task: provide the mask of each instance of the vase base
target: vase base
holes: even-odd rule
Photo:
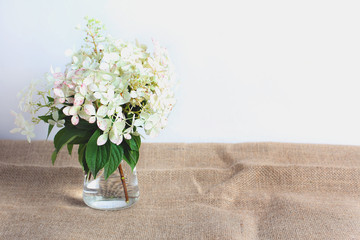
[[[83,199],[86,205],[92,208],[100,210],[118,210],[127,208],[131,206],[137,202],[139,198],[129,198],[129,202],[126,202],[124,198],[106,198],[99,196],[89,196],[83,195]]]

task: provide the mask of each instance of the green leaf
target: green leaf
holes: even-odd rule
[[[38,118],[42,120],[46,123],[48,123],[48,120],[51,119],[52,119],[52,115],[46,115],[42,116],[38,116]]]
[[[78,158],[79,162],[86,174],[89,172],[89,169],[87,165],[85,156],[86,146],[88,144],[79,144],[78,153]]]
[[[106,164],[109,160],[110,150],[110,141],[107,141],[107,143],[101,146],[97,146],[97,139],[101,134],[101,132],[98,128],[94,133],[89,140],[88,144],[87,144],[85,156],[86,158],[86,162],[89,168],[93,174],[95,179],[99,170],[101,170]]]
[[[47,137],[46,140],[47,140],[54,126],[54,125],[49,124]]]
[[[54,98],[47,96],[48,101],[52,103],[54,102]]]
[[[84,144],[88,142],[92,135],[93,135],[94,131],[90,130],[92,131],[86,131],[86,133],[82,136],[78,136],[75,138],[69,143],[73,144]]]
[[[86,135],[87,133],[87,131],[82,130],[74,128],[68,127],[64,127],[55,135],[54,139],[54,143],[56,154],[53,153],[52,160],[54,164],[57,155],[61,149],[65,144],[69,143],[77,137],[82,137]]]
[[[92,124],[87,121],[83,119],[80,119],[78,124],[77,125],[73,125],[71,122],[71,117],[65,117],[65,126],[70,127],[71,127],[84,130],[93,130],[97,129],[97,125],[96,123],[92,123]]]
[[[59,152],[62,147],[66,144],[70,142],[77,137],[82,137],[86,135],[86,132],[81,130],[75,129],[77,128],[72,128],[64,127],[55,135],[54,140],[55,149]]]
[[[132,150],[127,146],[125,147],[124,148],[124,159],[129,165],[132,169],[132,171],[135,167],[138,161],[139,157],[139,151]]]
[[[110,142],[110,154],[109,159],[107,163],[104,167],[105,180],[106,179],[112,174],[112,173],[116,171],[119,165],[123,158],[124,154],[124,150],[122,146],[120,145],[112,144],[114,143]]]
[[[129,140],[125,139],[126,144],[130,147],[131,150],[135,151],[139,151],[140,145],[142,143],[137,142],[140,140],[138,139],[134,140],[136,139],[134,137],[136,136],[131,136],[133,137]]]
[[[51,157],[53,166],[55,162],[55,161],[57,157],[57,153],[59,153],[55,150],[54,150]]]
[[[141,137],[139,136],[132,135],[132,139],[134,139],[138,147],[139,150],[141,146]]]
[[[54,119],[52,118],[52,114],[50,114],[48,115],[38,116],[38,118],[42,120],[47,123],[48,123],[49,118],[50,119]],[[67,116],[63,113],[62,109],[63,109],[62,107],[59,111],[58,109],[59,119],[59,120],[63,119]]]
[[[82,160],[84,156],[86,148],[86,144],[79,144],[78,153],[78,158],[79,162],[81,165],[82,167],[83,165],[83,164]]]
[[[71,156],[73,147],[74,144],[68,143],[67,146],[68,151],[70,156]]]
[[[141,144],[141,140],[140,136],[138,136],[132,135],[132,138],[129,140],[125,140],[124,151],[124,159],[129,165],[132,169],[133,170],[137,164],[139,157],[139,151]]]

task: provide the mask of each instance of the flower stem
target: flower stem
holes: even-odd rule
[[[93,34],[89,35],[91,36],[93,44],[94,44],[94,51],[96,55],[98,53],[97,49],[97,45],[95,40],[95,36]]]
[[[123,170],[121,164],[119,164],[118,168],[120,175],[122,183],[124,190],[125,195],[125,199],[127,203],[129,202],[128,191],[127,193],[127,188],[124,175]]]

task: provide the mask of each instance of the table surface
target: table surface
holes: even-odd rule
[[[51,165],[50,157],[53,150],[52,142],[39,141],[29,144],[24,141],[0,140],[0,239],[196,239],[360,239],[360,147],[279,143],[199,144],[150,143],[142,145],[138,167],[140,194],[139,202],[129,209],[117,211],[103,211],[91,209],[82,202],[83,174],[75,153],[70,158],[65,150],[60,153],[55,166]]]

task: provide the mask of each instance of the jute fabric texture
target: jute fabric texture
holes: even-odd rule
[[[77,160],[76,148],[72,157],[68,156],[65,148],[59,155],[55,166],[51,165],[50,157],[53,150],[52,142],[39,141],[29,144],[23,141],[13,141],[1,140],[0,145],[0,239],[200,239],[360,239],[360,146],[345,146],[269,143],[223,144],[142,144],[138,169],[140,200],[131,208],[118,211],[102,211],[90,209],[82,201],[83,172]]]

